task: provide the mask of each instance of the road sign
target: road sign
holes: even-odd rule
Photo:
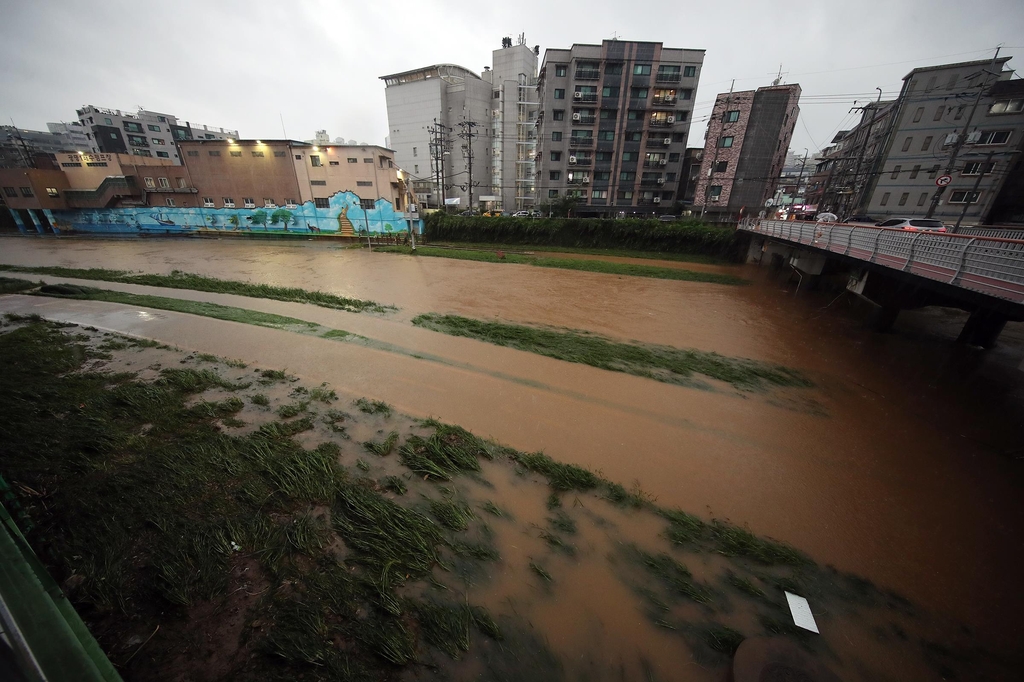
[[[951,182],[953,178],[949,175],[942,175],[936,178],[935,184],[940,187],[947,187]]]

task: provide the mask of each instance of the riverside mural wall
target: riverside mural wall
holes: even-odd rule
[[[330,196],[328,208],[317,208],[312,201],[291,207],[220,208],[188,207],[147,207],[57,210],[44,212],[57,234],[94,233],[139,234],[168,235],[201,232],[291,234],[312,234],[346,236],[357,236],[367,234],[402,234],[412,229],[421,234],[424,222],[394,209],[392,202],[377,198],[372,208],[362,208],[359,196],[346,190]]]

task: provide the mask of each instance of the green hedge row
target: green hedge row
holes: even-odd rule
[[[462,217],[436,212],[426,217],[425,234],[429,241],[446,241],[590,248],[626,249],[657,252],[692,253],[720,256],[730,255],[736,248],[736,230],[726,227],[714,227],[698,221],[684,221],[668,223],[655,220],[578,218],[544,218]]]

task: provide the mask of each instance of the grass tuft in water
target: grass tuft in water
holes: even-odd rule
[[[585,364],[607,370],[627,373],[664,382],[690,386],[695,384],[693,375],[697,374],[728,383],[742,390],[762,389],[769,386],[785,386],[808,387],[812,384],[796,370],[753,360],[723,356],[716,353],[648,344],[620,342],[582,331],[533,327],[493,321],[478,320],[460,316],[429,313],[417,316],[412,320],[413,324],[442,333],[470,338],[570,362]]]
[[[362,412],[369,414],[381,414],[386,418],[391,416],[392,412],[391,406],[384,402],[377,400],[369,400],[365,398],[359,398],[353,402],[353,405]]]
[[[431,514],[445,527],[454,531],[462,531],[468,528],[470,522],[475,516],[469,506],[464,502],[451,500],[431,500],[429,506]]]
[[[379,483],[382,489],[400,495],[404,495],[408,492],[408,487],[401,477],[390,475],[383,478],[379,481]]]
[[[270,402],[268,396],[262,393],[257,393],[250,396],[250,403],[260,406],[265,407],[269,406]]]
[[[296,402],[280,406],[276,412],[283,419],[290,419],[308,410],[309,401],[296,401]]]
[[[547,583],[553,582],[553,579],[550,573],[542,566],[535,562],[530,562],[528,566],[534,573]]]
[[[459,474],[480,469],[479,457],[490,458],[490,454],[480,439],[459,427],[431,422],[436,431],[427,439],[417,436],[410,437],[400,450],[400,462],[422,477],[435,480],[446,481]]]
[[[399,433],[392,430],[384,440],[380,442],[372,441],[366,441],[362,443],[366,450],[376,455],[383,457],[389,455],[399,438]]]
[[[629,552],[632,558],[646,568],[649,573],[660,581],[672,594],[684,597],[700,604],[710,604],[711,596],[707,589],[694,583],[692,575],[688,569],[673,558],[666,554],[655,554],[647,552],[636,547],[631,547]]]
[[[710,538],[718,552],[727,556],[741,556],[766,565],[776,565],[803,566],[813,563],[806,555],[787,545],[773,540],[759,537],[747,530],[715,519],[707,528]]]
[[[601,479],[591,471],[575,465],[556,462],[546,455],[539,453],[515,453],[512,457],[515,461],[528,470],[538,473],[547,478],[551,487],[558,491],[579,490],[589,490],[595,488],[601,483]]]

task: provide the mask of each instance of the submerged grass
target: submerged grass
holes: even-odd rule
[[[435,432],[427,439],[412,435],[399,451],[401,463],[425,479],[447,481],[456,475],[467,472],[475,472],[480,470],[479,457],[490,459],[490,454],[482,440],[462,428],[427,420],[435,428]]]
[[[362,444],[366,450],[376,455],[383,457],[389,455],[400,437],[397,431],[391,431],[384,440],[380,442],[372,441],[366,441]]]
[[[14,278],[0,277],[0,294],[4,294],[15,293],[32,289],[41,285],[34,283],[30,281]]]
[[[450,335],[466,337],[562,360],[682,385],[692,385],[694,373],[722,381],[744,390],[758,389],[769,385],[806,387],[812,384],[795,369],[742,358],[731,358],[711,352],[646,344],[619,342],[582,331],[551,329],[473,319],[460,316],[429,313],[417,316],[412,321],[415,325]]]
[[[698,254],[646,251],[626,249],[577,247],[564,247],[547,245],[525,244],[498,244],[467,242],[450,243],[442,242],[430,242],[439,247],[452,247],[476,251],[532,252],[547,253],[568,253],[588,255],[599,255],[670,261],[725,265],[733,265],[735,261],[710,255]]]
[[[375,247],[374,251],[412,255],[476,261],[480,262],[525,264],[533,266],[610,274],[624,276],[632,276],[731,285],[748,284],[747,280],[731,275],[672,268],[597,260],[530,256],[503,252],[499,255],[495,250],[474,250],[419,247],[414,251],[410,247],[400,246]]]
[[[125,271],[95,268],[86,269],[49,266],[22,266],[0,265],[0,270],[15,272],[28,272],[60,277],[94,280],[238,295],[250,297],[304,303],[352,312],[365,312],[384,313],[398,310],[395,306],[379,304],[375,302],[340,296],[324,292],[230,280],[223,280],[175,270],[169,275],[147,274],[133,274]]]

